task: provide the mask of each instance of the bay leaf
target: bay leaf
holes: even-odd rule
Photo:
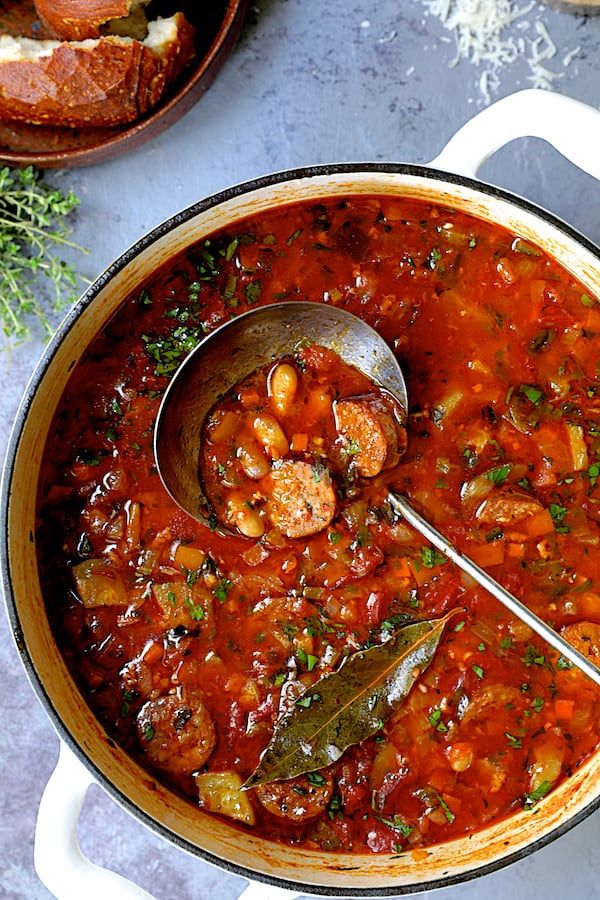
[[[404,702],[420,675],[426,670],[434,656],[447,623],[452,616],[465,610],[456,608],[441,619],[418,621],[400,628],[387,642],[350,655],[339,669],[322,677],[299,696],[291,709],[285,712],[276,722],[271,740],[261,756],[258,766],[242,787],[246,789],[276,781],[287,780],[328,766],[337,761],[348,747],[360,743],[380,730],[389,716]]]

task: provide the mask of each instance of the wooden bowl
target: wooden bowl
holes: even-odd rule
[[[231,51],[241,30],[249,0],[219,0],[206,4],[183,0],[178,3],[158,3],[156,13],[168,15],[177,9],[183,11],[198,31],[196,60],[153,110],[133,123],[111,128],[64,128],[0,121],[0,162],[12,166],[33,165],[44,168],[61,168],[87,165],[112,158],[127,150],[140,146],[166,129],[184,115],[200,98],[212,83],[219,69]],[[0,32],[39,38],[48,36],[37,19],[32,0],[8,0],[0,6]]]

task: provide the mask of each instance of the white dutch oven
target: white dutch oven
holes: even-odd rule
[[[45,353],[26,392],[11,436],[2,490],[3,544],[3,579],[10,621],[27,674],[62,741],[59,762],[46,788],[40,806],[35,843],[35,865],[42,882],[61,900],[128,900],[151,896],[114,873],[94,865],[81,854],[76,838],[77,818],[88,786],[95,781],[143,823],[180,848],[252,880],[243,900],[271,900],[306,893],[334,896],[391,896],[455,884],[508,864],[558,837],[600,805],[600,751],[538,806],[536,815],[524,811],[473,835],[392,860],[388,856],[327,854],[274,844],[211,817],[149,778],[148,774],[111,741],[82,700],[52,637],[41,596],[34,543],[36,490],[39,465],[52,415],[72,369],[93,337],[134,288],[159,266],[206,234],[275,205],[336,195],[357,194],[399,195],[447,205],[498,224],[544,247],[592,293],[600,296],[600,250],[563,223],[528,202],[475,180],[477,169],[495,150],[517,137],[531,135],[545,139],[578,166],[600,179],[600,112],[563,96],[527,90],[502,100],[478,115],[461,130],[429,167],[391,164],[342,164],[273,175],[231,189],[200,202],[161,225],[122,255],[89,289],[64,322]]]

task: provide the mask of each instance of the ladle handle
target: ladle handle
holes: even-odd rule
[[[389,501],[393,509],[402,515],[405,520],[461,569],[467,573],[537,634],[600,686],[600,669],[573,647],[541,619],[472,560],[461,552],[427,521],[415,511],[405,497],[390,492]]]
[[[462,175],[475,177],[479,168],[496,151],[517,138],[536,137],[546,141],[579,168],[600,180],[600,111],[575,99],[553,92],[536,89],[529,89],[514,93],[494,103],[469,120],[450,140],[442,152],[428,164],[432,167]]]

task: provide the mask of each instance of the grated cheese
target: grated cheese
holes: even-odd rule
[[[456,53],[449,66],[455,66],[463,61],[468,61],[482,70],[477,82],[480,95],[486,104],[500,88],[502,71],[518,62],[525,63],[530,73],[527,77],[530,86],[543,89],[550,89],[556,81],[565,75],[548,65],[557,55],[557,48],[550,35],[547,26],[536,10],[535,0],[519,5],[510,0],[422,0],[427,12],[438,19],[447,31],[452,32],[456,43]],[[566,54],[561,62],[564,67],[568,66],[580,51],[579,47]],[[529,17],[534,12],[533,29]],[[530,37],[534,30],[536,37]]]

